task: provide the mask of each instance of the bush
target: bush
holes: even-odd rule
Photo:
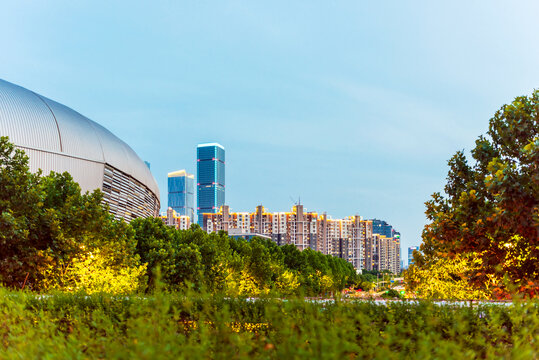
[[[383,298],[392,299],[402,299],[403,297],[398,291],[393,289],[389,289],[383,294],[382,295]]]
[[[348,302],[342,301],[318,302],[299,300],[282,301],[274,299],[251,300],[238,298],[227,298],[199,293],[167,294],[158,291],[152,296],[145,297],[71,294],[40,296],[0,289],[0,358],[120,358],[124,359],[207,358],[321,358],[449,358],[533,358],[539,351],[539,316],[537,302],[515,303],[508,306],[491,305],[465,306],[448,305],[442,306],[427,302],[389,302],[387,306],[369,302]]]

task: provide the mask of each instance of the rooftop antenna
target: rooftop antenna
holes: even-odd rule
[[[301,205],[300,197],[298,195],[298,200],[296,201],[291,195],[289,196],[294,205]]]

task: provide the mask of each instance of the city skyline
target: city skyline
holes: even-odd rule
[[[203,221],[199,222],[200,226],[208,233],[224,231],[237,237],[243,237],[247,239],[257,236],[270,239],[278,245],[292,244],[302,251],[308,248],[319,251],[323,254],[335,256],[347,260],[358,270],[389,270],[394,273],[399,273],[401,268],[401,254],[400,233],[394,230],[392,226],[385,221],[377,219],[365,219],[356,214],[343,218],[335,219],[323,212],[308,210],[298,203],[289,211],[269,211],[262,205],[257,205],[255,211],[248,212],[244,211],[235,212],[227,205],[223,205],[217,213],[203,213]]]
[[[156,1],[149,5],[98,1],[90,3],[70,3],[51,1],[46,3],[6,2],[0,15],[0,37],[4,49],[0,58],[1,78],[47,96],[97,121],[129,144],[142,160],[148,161],[161,191],[160,204],[167,204],[167,173],[183,168],[195,174],[196,145],[212,140],[225,145],[228,153],[226,202],[238,209],[250,209],[261,203],[272,209],[288,209],[299,196],[307,208],[322,209],[339,218],[356,212],[367,218],[385,219],[401,232],[402,249],[419,244],[425,222],[425,203],[434,192],[443,192],[448,160],[456,151],[473,149],[477,137],[488,130],[488,121],[502,104],[510,103],[516,96],[530,94],[539,82],[539,50],[534,45],[539,28],[536,18],[539,2],[521,1],[516,5],[502,1],[433,3],[423,1],[370,3],[347,2],[318,4],[281,2],[263,3],[175,3]]]
[[[193,223],[195,217],[185,209],[190,205],[194,209],[194,195],[188,199],[188,194],[195,181],[197,182],[197,195],[196,199],[197,215],[197,223],[205,230],[209,232],[219,230],[206,223],[206,215],[228,213],[230,205],[225,203],[225,149],[221,144],[213,142],[211,143],[197,144],[197,179],[183,169],[168,174],[168,206],[166,211],[161,211],[161,216],[168,225],[178,226],[176,215],[188,215]],[[387,221],[378,219],[364,219],[372,223],[372,235],[381,235],[385,238],[399,239],[398,252],[398,261],[401,262],[400,232],[396,231]],[[327,245],[320,246],[315,240],[310,239],[304,244],[302,240],[299,244],[293,239],[281,240],[281,233],[269,237],[279,245],[292,243],[302,250],[308,247],[312,249],[328,253]],[[250,228],[247,212],[240,212],[240,224],[239,228],[240,232],[249,231],[249,238],[257,234],[264,237],[270,234],[262,226],[262,219],[257,219],[260,228]],[[343,248],[354,241],[350,238],[341,238],[340,253],[336,251],[334,255],[342,258]],[[324,211],[320,217],[323,230],[327,222],[335,220]],[[292,211],[294,212],[299,205],[301,209],[299,216],[303,216],[303,207],[299,198]],[[257,216],[262,217],[263,205],[257,205]],[[313,221],[318,221],[318,212],[311,212],[306,216],[310,217],[315,216]],[[356,266],[358,260],[349,260]],[[276,211],[275,215],[286,213]],[[245,228],[243,221],[248,221]],[[379,240],[375,237],[374,244]],[[341,218],[334,221],[343,221]]]

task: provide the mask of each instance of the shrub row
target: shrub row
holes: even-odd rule
[[[63,294],[43,296],[0,290],[0,358],[109,358],[113,359],[208,358],[367,358],[533,358],[539,350],[539,320],[537,302],[515,303],[511,306],[482,305],[474,307],[440,306],[430,302],[390,302],[386,305],[367,302],[328,301],[323,303],[301,300],[227,298],[194,294],[168,294],[158,291],[149,297],[121,297],[102,294],[89,295]]]

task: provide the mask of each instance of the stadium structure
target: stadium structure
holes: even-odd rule
[[[0,135],[9,137],[10,141],[27,154],[31,171],[36,172],[39,168],[46,174],[50,172],[69,172],[84,192],[100,188],[104,194],[103,202],[109,205],[110,211],[116,218],[128,221],[138,217],[157,216],[160,207],[158,186],[148,167],[128,145],[102,126],[68,107],[22,87],[0,79]]]

